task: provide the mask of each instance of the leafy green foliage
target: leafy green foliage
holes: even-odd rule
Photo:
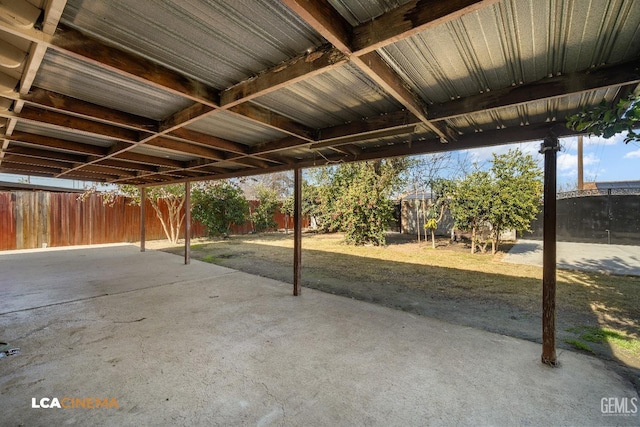
[[[488,237],[491,241],[493,253],[497,252],[503,231],[511,229],[521,232],[528,230],[538,211],[542,189],[541,172],[532,156],[524,153],[517,149],[501,155],[495,154],[489,171],[477,170],[458,182],[453,192],[451,210],[458,228],[472,233],[472,253],[478,245],[483,252],[486,248]]]
[[[635,130],[640,124],[640,97],[632,94],[625,99],[621,99],[615,106],[611,106],[604,100],[597,106],[590,109],[586,108],[580,112],[571,116],[567,117],[567,127],[577,131],[584,131],[590,135],[601,136],[608,139],[618,133],[626,131],[627,135],[624,140],[626,144],[631,141],[640,141],[640,134]]]
[[[251,219],[255,226],[256,231],[262,232],[277,227],[277,225],[274,219],[274,215],[278,209],[280,205],[276,191],[260,185],[257,190],[257,200],[259,204],[251,214]]]
[[[531,155],[522,153],[518,148],[502,155],[494,155],[491,171],[493,190],[493,195],[491,200],[488,221],[491,225],[492,253],[496,252],[500,243],[502,233],[509,229],[513,229],[517,232],[529,231],[531,222],[535,219],[539,206],[543,189],[542,174],[535,161]]]
[[[491,176],[488,171],[477,170],[468,175],[458,182],[453,191],[452,199],[450,209],[455,221],[455,226],[462,230],[471,231],[472,235],[472,247],[471,252],[474,253],[479,243],[483,251],[486,246],[486,238],[483,226],[488,220],[491,207],[491,201],[493,197],[493,188]]]
[[[338,167],[326,168],[316,173],[316,186],[307,186],[304,195],[306,212],[316,217],[319,226],[325,231],[341,231],[345,233],[345,243],[359,245],[369,244],[380,245],[385,244],[385,233],[393,212],[392,193],[398,189],[401,183],[401,175],[408,163],[405,159],[390,159],[357,163],[343,164]]]
[[[283,200],[280,207],[280,212],[290,217],[293,216],[294,212],[294,196],[290,195]]]
[[[249,205],[242,192],[237,186],[225,181],[206,184],[194,188],[192,199],[192,217],[204,225],[209,236],[216,236],[227,235],[232,225],[240,225],[246,220],[248,213]]]

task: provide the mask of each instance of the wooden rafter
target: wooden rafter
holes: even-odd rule
[[[249,150],[247,146],[231,141],[199,132],[184,128],[179,128],[169,133],[168,136],[179,138],[188,141],[200,144],[221,150],[237,154],[249,154]]]
[[[86,155],[100,156],[105,154],[106,149],[103,147],[70,141],[58,138],[50,137],[23,132],[16,131],[10,136],[11,141],[15,141],[31,145],[36,148],[48,148],[57,150],[61,150],[65,152]]]
[[[314,76],[346,63],[347,59],[340,51],[332,47],[324,46],[314,51],[292,59],[265,72],[260,75],[237,84],[223,91],[220,102],[222,107],[229,108],[252,99],[272,92],[280,88]]]
[[[243,117],[299,138],[311,141],[315,139],[316,134],[316,130],[296,122],[284,116],[273,111],[250,102],[246,102],[230,108],[229,107],[228,111],[239,115]]]
[[[563,96],[578,94],[595,90],[624,85],[640,83],[640,60],[584,72],[572,73],[544,79],[527,84],[505,88],[444,103],[430,106],[428,116],[429,120],[445,120],[477,112],[507,107],[511,107],[535,101],[550,99]]]
[[[0,112],[0,117],[15,118],[20,121],[42,123],[57,126],[62,128],[71,129],[119,140],[131,142],[136,142],[140,140],[140,135],[138,131],[102,123],[45,109],[37,108],[30,106],[25,106],[19,114],[15,114],[10,112]]]
[[[217,107],[219,96],[218,91],[195,80],[181,75],[154,62],[107,45],[72,28],[64,25],[59,25],[50,42],[50,48],[73,54],[83,60],[97,63],[102,66],[108,67],[112,70],[148,84],[152,84],[159,88],[213,107]]]
[[[159,132],[165,132],[177,129],[205,116],[211,112],[216,110],[210,106],[197,103],[195,103],[190,106],[182,110],[175,113],[171,116],[160,123],[159,128]]]
[[[217,150],[197,145],[174,140],[162,137],[158,137],[149,141],[146,145],[167,149],[178,152],[192,155],[208,159],[217,160],[224,160],[224,154]]]
[[[458,19],[464,15],[498,2],[500,0],[412,0],[407,3],[395,8],[372,20],[357,26],[353,29],[352,42],[352,51],[359,55],[373,51],[379,48],[412,36],[427,29]]]
[[[157,131],[159,127],[159,123],[154,120],[113,109],[86,102],[44,89],[39,88],[35,88],[27,94],[20,96],[20,99],[31,105],[48,109],[58,112],[71,114],[75,116],[108,124],[120,126],[147,132],[153,132]]]
[[[353,31],[352,27],[334,8],[327,0],[318,0],[314,1],[302,0],[281,0],[290,9],[317,31],[330,43],[343,53],[347,54],[351,54],[352,36]]]

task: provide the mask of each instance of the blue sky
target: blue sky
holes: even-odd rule
[[[584,137],[584,181],[617,181],[640,180],[640,143],[636,142],[624,143],[624,134],[619,134],[607,140],[597,137]],[[558,183],[559,191],[574,189],[577,185],[577,137],[561,139],[562,150],[558,154]],[[493,153],[502,154],[515,147],[520,147],[523,152],[529,153],[540,161],[540,165],[542,168],[542,155],[538,153],[541,141],[532,142],[468,150],[456,154],[460,156],[468,156],[469,160],[481,163],[490,161]],[[31,182],[35,184],[83,189],[86,183],[80,181],[46,178],[32,177]],[[24,176],[6,174],[0,174],[0,180],[5,181],[16,182]]]
[[[592,181],[619,181],[640,180],[640,143],[636,142],[624,143],[624,134],[619,134],[609,139],[604,139],[600,137],[585,137],[583,144],[583,156],[584,178],[585,182]],[[558,178],[558,186],[560,190],[568,190],[577,187],[577,137],[560,139],[562,149],[557,156]],[[502,154],[516,147],[538,159],[541,167],[543,163],[542,155],[538,153],[541,141],[532,142],[469,150],[467,152],[471,159],[480,163],[492,160],[492,153]]]

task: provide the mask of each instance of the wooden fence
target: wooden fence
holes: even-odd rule
[[[40,248],[46,246],[65,246],[140,241],[140,207],[129,204],[129,199],[119,196],[113,205],[105,205],[101,195],[94,194],[81,201],[76,193],[23,192],[0,192],[0,250]],[[166,239],[161,224],[148,200],[145,209],[146,240]],[[243,225],[232,227],[233,234],[246,234],[253,230],[252,224],[248,222]],[[204,228],[199,222],[192,221],[192,237],[206,236]],[[279,228],[285,228],[285,216],[279,212],[274,216]],[[252,208],[257,207],[257,202],[251,201]],[[180,235],[184,237],[184,223]],[[166,207],[161,204],[161,208],[166,212]],[[303,227],[309,223],[303,220]],[[288,228],[292,227],[291,220]]]

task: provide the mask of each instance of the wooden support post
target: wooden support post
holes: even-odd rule
[[[557,136],[550,132],[542,144],[540,153],[544,154],[544,196],[543,219],[543,287],[542,310],[542,326],[543,344],[541,362],[552,366],[557,366],[555,342],[556,271],[556,192],[557,152],[560,148]]]
[[[188,180],[185,184],[185,199],[184,203],[185,215],[185,240],[184,261],[185,265],[190,264],[191,257],[190,256],[190,248],[191,226],[191,188],[190,183]]]
[[[146,194],[146,190],[144,186],[140,190],[141,193],[140,198],[140,251],[145,253],[145,212]]]
[[[293,296],[299,296],[301,292],[301,264],[302,260],[301,243],[302,221],[302,216],[301,212],[302,206],[302,175],[300,167],[294,170],[295,177],[294,180],[294,267],[293,290]]]

